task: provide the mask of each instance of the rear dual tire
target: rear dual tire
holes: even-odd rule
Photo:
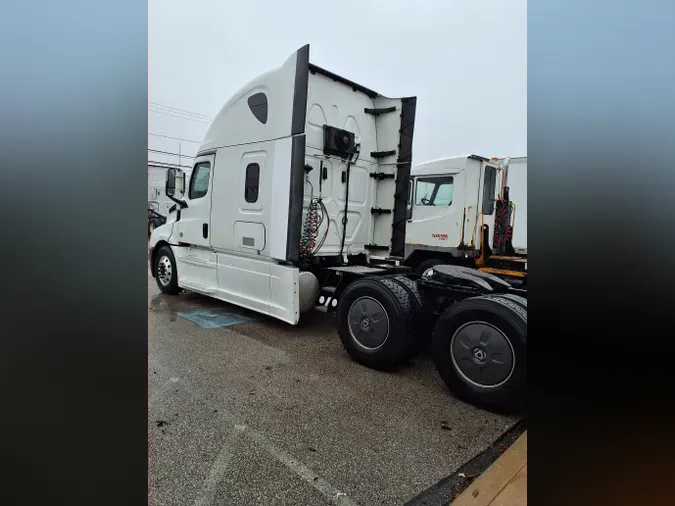
[[[348,286],[340,298],[337,309],[337,323],[340,339],[347,353],[356,361],[370,368],[381,370],[388,370],[403,364],[414,352],[415,303],[408,291],[393,279],[385,277],[381,278],[368,277],[357,280]]]
[[[448,387],[457,397],[469,403],[487,410],[497,412],[517,412],[525,409],[526,391],[526,367],[527,315],[526,302],[499,295],[491,295],[467,299],[450,306],[440,317],[434,329],[432,340],[433,353],[437,370]]]

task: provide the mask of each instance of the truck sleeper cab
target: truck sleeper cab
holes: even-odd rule
[[[344,264],[357,257],[404,255],[407,185],[411,164],[416,98],[391,99],[309,63],[309,46],[302,47],[280,67],[253,80],[231,98],[214,119],[197,154],[184,201],[178,207],[175,220],[153,231],[151,242],[154,275],[157,253],[163,246],[175,259],[175,280],[166,282],[168,287],[190,289],[297,325],[301,313],[313,308],[319,293],[318,280],[307,266],[323,259],[330,264]],[[165,275],[157,277],[161,288],[168,279],[164,267],[173,260],[167,255],[159,264]]]

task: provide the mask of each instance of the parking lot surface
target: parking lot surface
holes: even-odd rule
[[[440,379],[429,356],[421,356],[399,371],[390,374],[371,370],[352,361],[341,346],[332,316],[314,312],[303,316],[300,325],[294,327],[190,292],[171,297],[159,293],[154,280],[149,276],[150,502],[151,506],[186,505],[402,505],[452,473],[482,451],[518,421],[514,418],[481,411],[454,398]]]

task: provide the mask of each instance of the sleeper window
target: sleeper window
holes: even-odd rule
[[[267,124],[268,114],[268,104],[267,97],[264,93],[260,92],[249,97],[248,102],[249,107],[251,111],[258,121],[259,121],[263,124]]]
[[[453,192],[453,176],[440,177],[422,178],[417,180],[415,196],[415,206],[448,206],[452,204]]]
[[[246,167],[245,184],[245,200],[249,203],[254,203],[258,201],[259,186],[260,166],[256,163],[251,163]]]
[[[192,174],[189,196],[191,200],[197,199],[203,197],[207,194],[209,185],[210,175],[210,162],[204,162],[196,165]]]

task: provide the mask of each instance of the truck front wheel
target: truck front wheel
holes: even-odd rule
[[[433,353],[437,370],[448,387],[457,397],[469,403],[490,411],[501,412],[521,411],[525,407],[526,370],[527,311],[521,305],[510,300],[497,297],[475,297],[453,304],[440,317],[435,327],[432,338]]]
[[[156,254],[155,269],[155,275],[157,284],[159,288],[163,293],[173,295],[178,294],[180,290],[177,281],[177,271],[175,258],[169,246],[164,245],[160,249]]]

